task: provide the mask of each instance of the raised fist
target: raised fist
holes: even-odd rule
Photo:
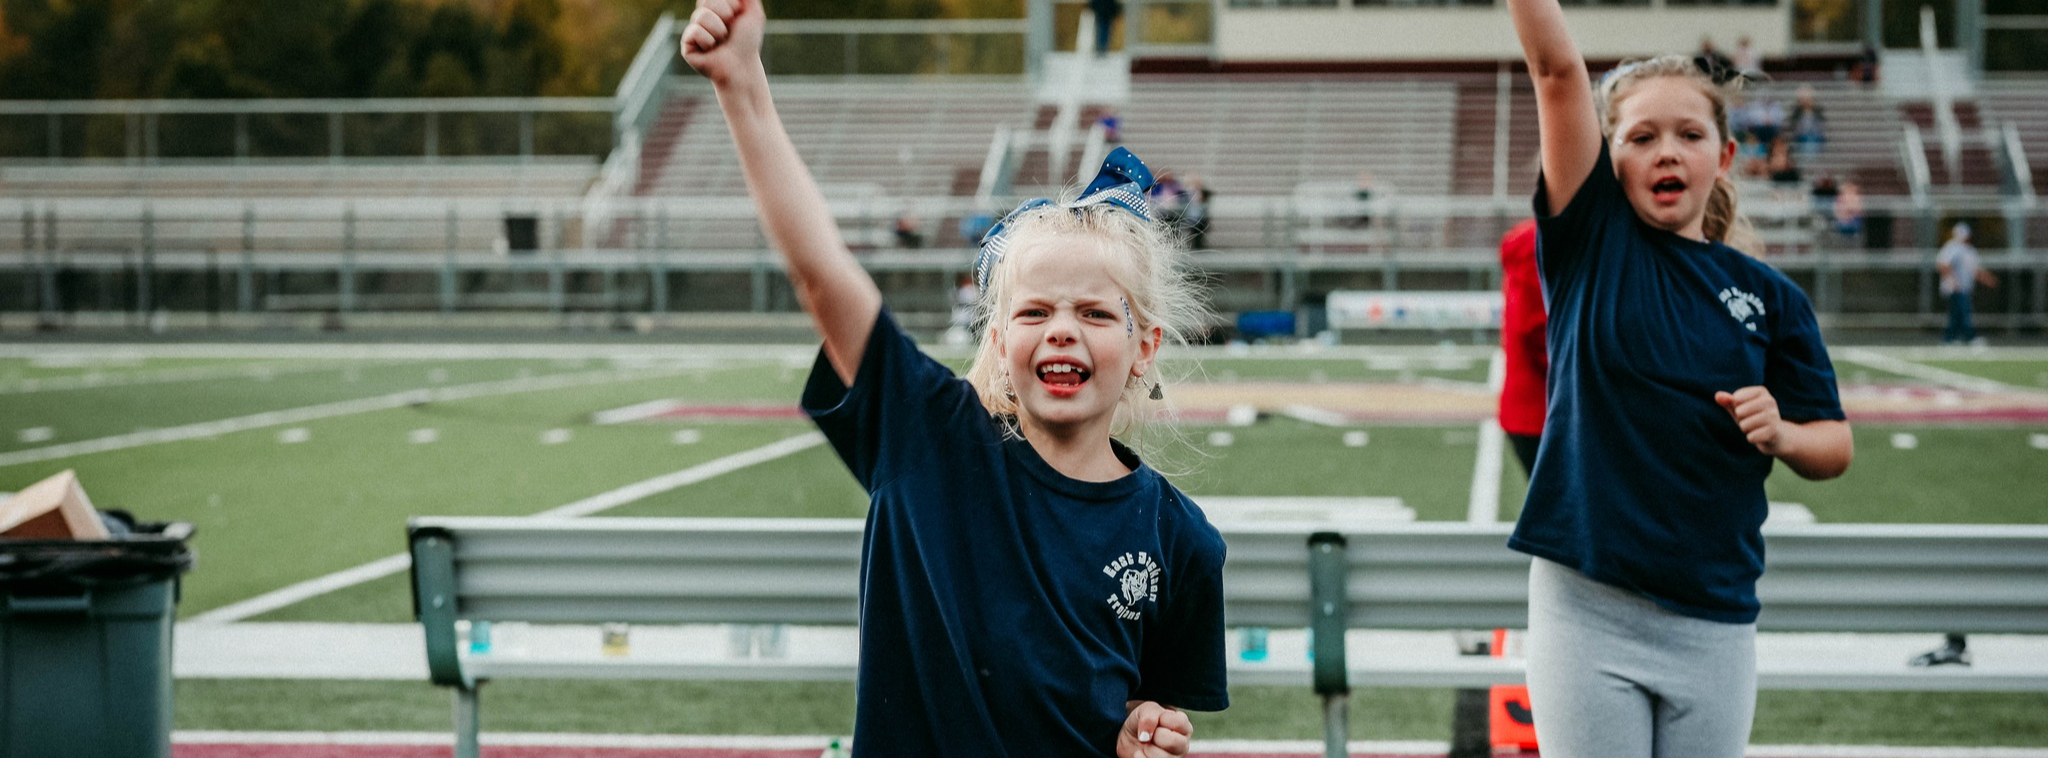
[[[715,86],[725,86],[737,76],[764,73],[760,61],[765,15],[761,0],[698,0],[697,6],[680,38],[680,52],[686,63],[712,81]]]

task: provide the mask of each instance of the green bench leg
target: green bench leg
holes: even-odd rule
[[[479,758],[479,692],[483,682],[478,682],[475,689],[458,687],[454,688],[454,719],[455,739],[454,758]]]
[[[1349,614],[1347,541],[1337,533],[1316,533],[1309,537],[1312,653],[1314,657],[1313,678],[1315,691],[1324,697],[1325,758],[1348,758],[1348,697],[1350,690],[1345,641]]]

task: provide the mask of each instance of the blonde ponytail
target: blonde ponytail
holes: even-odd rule
[[[1748,219],[1740,213],[1738,206],[1738,190],[1732,180],[1725,175],[1716,179],[1706,206],[1702,230],[1705,237],[1722,243],[1752,257],[1761,257],[1763,246],[1761,239]]]

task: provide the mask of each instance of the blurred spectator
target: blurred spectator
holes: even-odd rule
[[[1189,234],[1189,249],[1193,251],[1201,251],[1208,249],[1206,237],[1210,221],[1210,202],[1212,193],[1198,176],[1191,175],[1187,187],[1187,196],[1181,218]]]
[[[1879,78],[1879,54],[1877,50],[1872,44],[1865,42],[1856,63],[1851,69],[1851,79],[1867,86],[1876,83]]]
[[[1839,194],[1839,187],[1834,177],[1823,170],[1814,179],[1809,191],[1809,198],[1812,211],[1820,218],[1832,226],[1836,201]]]
[[[1766,164],[1767,176],[1780,189],[1796,188],[1802,181],[1801,171],[1793,155],[1790,143],[1781,137],[1771,143]]]
[[[962,240],[969,246],[978,246],[982,238],[992,227],[996,220],[993,214],[982,210],[976,210],[961,217],[959,221],[958,232]]]
[[[1728,57],[1717,50],[1710,36],[1702,36],[1699,50],[1695,57],[1696,63],[1713,75],[1719,80],[1721,73],[1733,70],[1733,63]]]
[[[1095,21],[1095,52],[1098,57],[1107,55],[1110,49],[1110,40],[1114,26],[1123,10],[1121,0],[1089,0],[1089,6]]]
[[[920,221],[907,210],[896,218],[894,225],[894,236],[898,246],[906,248],[923,248],[925,240],[924,236],[920,230]]]
[[[1760,54],[1753,48],[1751,39],[1746,35],[1739,38],[1737,46],[1732,56],[1732,64],[1739,73],[1755,78],[1762,77],[1764,73]]]
[[[1836,232],[1845,237],[1853,237],[1862,232],[1864,223],[1864,210],[1859,185],[1851,181],[1844,181],[1839,183],[1838,192],[1832,205],[1832,217]]]
[[[1112,146],[1121,144],[1121,135],[1120,131],[1121,121],[1120,115],[1112,108],[1105,108],[1098,114],[1097,121],[1103,128],[1105,140]]]
[[[1360,204],[1361,208],[1357,216],[1348,224],[1354,228],[1366,228],[1370,226],[1373,220],[1371,203],[1378,188],[1374,175],[1368,170],[1361,170],[1357,177],[1357,183],[1354,189],[1353,198]]]
[[[1777,139],[1783,129],[1786,118],[1784,107],[1774,99],[1766,96],[1759,96],[1748,100],[1744,107],[1746,111],[1743,121],[1749,134],[1755,137],[1758,143],[1767,146]]]
[[[1768,162],[1769,154],[1768,147],[1759,142],[1753,134],[1743,133],[1739,139],[1740,141],[1735,159],[1735,171],[1738,176],[1749,179],[1766,179],[1769,174]]]
[[[1966,223],[1956,223],[1952,229],[1951,239],[1937,253],[1936,268],[1940,276],[1940,291],[1947,298],[1949,306],[1948,321],[1942,337],[1943,344],[1983,344],[1974,328],[1972,298],[1975,286],[1981,284],[1992,289],[1998,285],[1997,278],[1982,267],[1978,251],[1971,243],[1971,226]]]
[[[973,340],[972,332],[977,314],[979,295],[979,290],[971,273],[961,273],[957,279],[954,302],[948,330],[942,337],[942,343],[953,346],[960,346],[972,344]]]
[[[1178,178],[1170,171],[1161,171],[1149,192],[1149,200],[1161,219],[1178,224],[1187,196],[1186,190]]]
[[[1798,90],[1796,103],[1789,113],[1787,123],[1801,155],[1808,158],[1814,156],[1826,141],[1826,119],[1823,109],[1817,104],[1814,90],[1809,86],[1802,85]]]

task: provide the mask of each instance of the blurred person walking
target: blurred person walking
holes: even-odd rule
[[[1982,338],[1978,336],[1973,323],[1973,295],[1975,286],[1981,284],[1989,288],[1997,288],[1997,277],[1981,267],[1981,256],[1971,242],[1972,229],[1966,222],[1953,225],[1950,239],[1937,253],[1935,267],[1940,276],[1940,291],[1948,303],[1948,318],[1942,337],[1942,344],[1984,344]]]
[[[1094,19],[1095,31],[1095,53],[1098,58],[1109,54],[1112,34],[1115,24],[1123,12],[1123,6],[1120,0],[1089,0],[1088,5]]]

